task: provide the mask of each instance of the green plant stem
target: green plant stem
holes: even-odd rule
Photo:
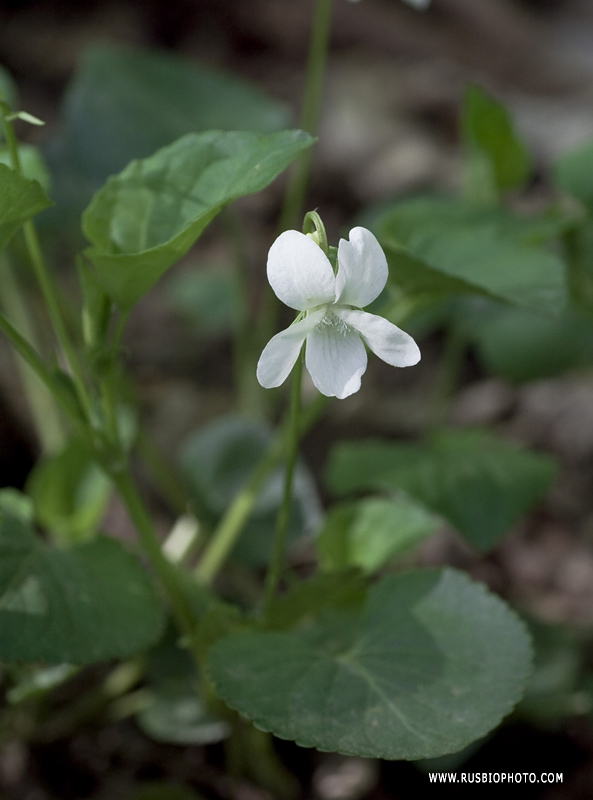
[[[150,560],[168,597],[177,626],[180,631],[187,639],[188,646],[192,644],[192,635],[194,628],[194,616],[185,591],[180,582],[180,573],[176,566],[167,560],[162,551],[161,544],[146,508],[131,477],[127,464],[120,463],[107,468],[117,490],[125,504],[139,536],[142,546]]]
[[[221,219],[231,249],[237,298],[235,320],[233,331],[233,363],[239,410],[244,413],[255,417],[262,416],[262,389],[257,382],[253,365],[255,351],[253,331],[254,327],[250,312],[252,296],[248,268],[248,259],[245,247],[245,238],[241,229],[241,220],[236,209],[229,207],[223,213]]]
[[[217,528],[194,573],[196,580],[203,585],[207,586],[211,584],[234,545],[252,510],[264,482],[271,471],[280,460],[282,453],[282,437],[277,437],[245,485],[238,493]]]
[[[180,475],[178,475],[174,466],[160,451],[144,428],[140,425],[136,441],[136,448],[162,496],[176,513],[181,515],[187,514],[191,501]],[[201,529],[204,523],[200,519]]]
[[[23,224],[23,231],[30,260],[35,274],[40,286],[57,339],[65,355],[72,373],[72,377],[82,406],[89,414],[91,406],[79,360],[66,328],[60,308],[57,291],[47,269],[34,224],[31,219]]]
[[[459,377],[467,345],[466,339],[459,326],[451,325],[446,332],[444,347],[436,377],[429,409],[428,431],[433,432],[442,427],[446,419],[451,399],[459,381]]]
[[[286,453],[286,467],[283,497],[277,520],[275,539],[264,591],[263,607],[264,611],[268,609],[277,591],[283,571],[289,518],[292,496],[293,482],[300,434],[301,386],[303,354],[302,350],[294,368],[292,377],[290,410]]]
[[[239,536],[252,511],[264,481],[280,462],[285,448],[287,426],[283,425],[280,429],[244,487],[239,491],[215,530],[194,573],[195,580],[207,587],[211,584],[223,565]],[[328,398],[319,394],[316,399],[301,414],[300,437],[304,434],[317,419],[327,405]]]
[[[74,347],[69,337],[61,311],[56,288],[45,263],[34,224],[30,219],[23,224],[22,228],[30,261],[39,284],[56,336],[69,364],[80,403],[87,413],[90,413],[90,402],[83,377],[82,370]],[[22,174],[22,169],[18,149],[18,144],[12,124],[6,117],[10,110],[6,103],[0,101],[0,116],[2,120],[6,143],[14,170]]]
[[[0,313],[0,329],[9,340],[17,352],[47,387],[60,404],[63,409],[75,424],[80,425],[81,420],[80,411],[75,399],[67,390],[47,369],[39,356],[34,349],[4,316]]]
[[[21,356],[15,354],[15,358],[38,438],[44,453],[48,454],[58,451],[64,443],[65,435],[60,417],[52,395],[29,364],[25,362]],[[0,265],[2,293],[1,302],[7,316],[22,333],[34,350],[38,351],[39,347],[29,311],[11,263],[6,254],[1,254]]]
[[[300,121],[301,128],[312,135],[316,135],[320,115],[326,71],[330,37],[333,0],[316,0],[312,27]],[[299,227],[311,172],[312,152],[309,148],[295,162],[290,172],[279,223],[280,232]],[[273,334],[277,326],[279,307],[276,297],[269,286],[265,287],[262,298],[258,329],[254,344],[263,347]]]
[[[312,135],[316,134],[320,113],[329,46],[333,0],[317,0],[312,23],[312,33],[306,71],[306,79],[300,121],[300,127]],[[292,170],[285,196],[280,225],[282,231],[296,226],[301,215],[310,174],[312,154],[310,148],[298,158]]]

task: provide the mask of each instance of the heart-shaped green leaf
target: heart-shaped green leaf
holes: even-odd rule
[[[111,491],[110,481],[90,456],[88,450],[75,438],[58,454],[39,461],[29,475],[27,483],[27,492],[34,504],[36,518],[43,527],[52,531],[59,540],[69,544],[89,538],[96,532],[99,523],[104,514]]]
[[[556,165],[556,179],[561,188],[590,208],[593,207],[593,183],[590,178],[593,167],[593,141],[589,140],[561,156]]]
[[[543,497],[556,475],[556,465],[549,456],[528,451],[479,429],[440,434],[426,445],[388,442],[373,440],[340,443],[332,452],[328,472],[328,481],[332,489],[340,494],[369,490],[402,490],[434,511],[441,514],[477,548],[484,551],[492,548],[517,520]]]
[[[427,511],[425,507],[404,496],[395,498],[371,497],[356,502],[335,505],[329,512],[316,541],[322,568],[329,570],[344,569],[348,567],[358,567],[368,573],[373,572],[435,533],[441,525],[439,518]]]
[[[524,143],[518,136],[509,113],[503,105],[488,94],[480,86],[472,85],[466,90],[462,119],[462,131],[471,156],[475,153],[480,154],[486,161],[490,169],[496,188],[502,191],[523,186],[529,175],[531,168],[531,159]]]
[[[495,727],[519,699],[530,671],[530,642],[523,625],[506,605],[464,574],[448,569],[412,572],[384,579],[370,590],[363,609],[331,611],[307,629],[290,632],[242,632],[229,635],[214,645],[209,658],[210,674],[221,697],[260,728],[305,746],[359,756],[392,759],[416,759],[434,757],[459,750]]]
[[[558,314],[565,303],[566,291],[563,262],[556,253],[544,246],[547,240],[557,234],[565,223],[561,218],[522,219],[500,209],[471,206],[451,199],[432,197],[421,197],[399,203],[385,210],[375,221],[373,227],[387,255],[390,265],[390,280],[410,294],[427,293],[439,295],[464,294],[478,294],[543,313]]]
[[[4,164],[0,163],[0,251],[4,248],[22,224],[42,210],[50,206],[51,202],[38,182],[27,178]]]
[[[163,610],[150,581],[138,561],[115,540],[103,536],[67,550],[57,550],[41,540],[27,524],[4,513],[0,526],[0,660],[6,661],[90,663],[106,659],[129,656],[153,643],[161,633],[163,622]]]
[[[312,145],[314,138],[301,131],[286,131],[266,136],[249,132],[229,132],[212,131],[200,134],[189,134],[141,161],[132,161],[119,175],[111,177],[94,197],[83,216],[83,232],[92,245],[85,252],[96,267],[99,278],[115,302],[123,309],[129,309],[161,276],[174,263],[189,250],[207,225],[225,205],[242,196],[260,191],[284,170],[299,153]]]

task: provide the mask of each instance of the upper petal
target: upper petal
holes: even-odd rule
[[[324,310],[311,314],[303,320],[290,326],[290,327],[274,336],[268,343],[261,354],[257,367],[257,379],[264,388],[272,388],[281,385],[289,375],[297,359],[304,341],[311,330],[324,318]]]
[[[385,255],[375,236],[365,228],[355,227],[350,232],[348,241],[341,239],[339,243],[338,254],[338,271],[336,279],[336,303],[356,306],[363,308],[379,296],[387,281],[388,275],[388,267]]]
[[[335,325],[323,324],[318,326],[307,336],[305,363],[315,386],[322,394],[343,399],[359,390],[362,376],[367,368],[367,354],[359,335],[353,330],[340,330]]]
[[[267,269],[268,280],[278,298],[288,306],[298,310],[307,310],[319,305],[333,303],[335,296],[335,277],[331,264],[321,248],[310,238],[296,230],[289,230],[282,233],[271,246],[268,256]]]
[[[350,326],[358,331],[373,352],[388,364],[399,367],[411,366],[419,362],[421,356],[418,346],[412,337],[382,317],[361,311],[341,309],[336,308],[335,313]]]

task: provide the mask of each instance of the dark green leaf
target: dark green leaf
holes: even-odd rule
[[[19,144],[18,150],[22,173],[27,178],[38,182],[46,194],[49,194],[51,187],[51,178],[42,155],[39,149],[33,146],[25,144]],[[12,162],[10,154],[6,147],[0,147],[0,163],[4,164],[9,167],[12,167]]]
[[[312,145],[314,139],[302,131],[287,131],[267,136],[248,132],[243,133],[213,131],[201,134],[188,134],[145,160],[132,162],[118,175],[110,178],[93,199],[83,216],[83,231],[91,244],[86,253],[95,266],[101,281],[120,308],[128,309],[191,247],[207,225],[225,205],[241,196],[260,191],[282,172],[300,152]]]
[[[18,94],[16,85],[10,73],[4,67],[0,66],[0,99],[7,103],[8,107],[15,108],[18,103]],[[2,137],[2,133],[0,130],[0,138]]]
[[[71,157],[84,167],[85,172],[102,180],[108,175],[121,170],[134,158],[144,158],[187,133],[210,130],[247,130],[265,133],[277,131],[290,125],[290,113],[287,107],[267,97],[245,81],[163,51],[142,51],[104,44],[93,46],[87,50],[66,95],[63,113],[64,127],[68,145],[73,150]]]
[[[593,207],[593,152],[593,141],[588,141],[573,150],[561,156],[556,165],[556,178],[560,187],[589,207]]]
[[[211,676],[221,697],[258,727],[301,745],[366,757],[415,760],[457,751],[495,727],[519,699],[530,669],[530,645],[524,627],[504,603],[463,574],[448,570],[415,572],[383,579],[370,590],[364,609],[330,612],[308,629],[296,632],[244,632],[231,635],[215,644],[209,659]]]
[[[473,153],[485,158],[489,166],[496,188],[501,191],[521,187],[528,179],[531,169],[531,161],[527,148],[515,131],[509,114],[503,105],[488,94],[481,87],[469,86],[466,92],[462,118],[462,132],[470,153],[470,160]]]
[[[208,710],[204,701],[197,692],[196,680],[178,680],[164,683],[149,690],[147,706],[136,715],[136,720],[145,734],[154,740],[173,744],[200,745],[215,743],[224,739],[230,734],[230,726],[228,722],[221,719]]]
[[[0,660],[7,662],[18,661],[39,661],[82,664],[120,657],[128,657],[153,643],[162,632],[163,610],[151,584],[138,561],[114,539],[102,537],[67,550],[59,550],[47,545],[24,523],[5,514],[0,525]]]
[[[81,212],[108,176],[119,172],[134,158],[145,158],[187,133],[211,130],[250,130],[268,134],[291,126],[291,115],[286,106],[264,95],[246,81],[163,51],[134,50],[111,43],[93,45],[86,50],[73,80],[67,90],[61,116],[62,123],[58,136],[50,144],[47,154],[55,179],[55,196],[61,223],[66,219],[77,223]]]
[[[2,514],[6,513],[26,523],[32,523],[34,519],[34,508],[31,499],[25,494],[11,487],[0,489],[0,521]]]
[[[51,202],[37,181],[30,180],[4,164],[0,163],[0,250],[3,249],[23,223],[45,208],[51,205]]]
[[[313,620],[317,620],[326,607],[349,606],[359,605],[364,598],[366,580],[360,571],[355,568],[323,574],[319,574],[308,580],[298,582],[285,593],[274,600],[266,614],[265,626],[274,629],[286,629],[304,625],[310,625]]]
[[[548,722],[556,723],[561,719],[590,710],[590,693],[583,689],[583,680],[585,669],[584,637],[579,632],[564,625],[553,625],[531,621],[529,626],[534,648],[534,669],[525,691],[525,695],[517,711],[519,715],[540,724]]]
[[[354,443],[341,443],[334,448],[330,458],[328,480],[332,489],[340,494],[369,490],[402,490],[434,511],[441,514],[479,550],[486,551],[493,547],[517,520],[544,497],[556,474],[556,464],[550,457],[522,449],[483,430],[467,430],[440,434],[428,445],[394,443],[376,440]]]
[[[543,313],[559,313],[566,298],[564,266],[558,255],[542,246],[547,240],[561,231],[566,223],[561,217],[540,217],[532,220],[515,217],[500,209],[485,209],[442,198],[424,197],[402,202],[385,210],[375,219],[374,229],[386,252],[390,265],[390,280],[410,294],[478,294]]]
[[[110,481],[90,456],[87,449],[77,440],[72,440],[60,454],[39,461],[28,478],[27,491],[33,502],[37,520],[45,527],[54,532],[59,540],[72,543],[93,535],[105,512],[111,491]]]
[[[229,333],[234,328],[240,306],[238,285],[234,275],[215,268],[202,268],[197,272],[181,274],[168,284],[168,293],[173,305],[193,327],[201,333],[213,335]]]
[[[523,382],[555,376],[575,367],[590,365],[593,355],[593,326],[589,320],[570,310],[559,317],[550,319],[521,309],[498,307],[485,314],[476,316],[472,323],[471,338],[477,343],[478,357],[488,371],[514,382]]]
[[[322,568],[332,570],[356,566],[369,573],[373,572],[436,532],[441,522],[423,507],[403,495],[396,499],[370,498],[354,503],[333,506],[316,541]]]
[[[271,429],[263,423],[229,414],[202,428],[188,439],[181,456],[181,464],[189,488],[197,507],[215,524],[251,476],[272,443],[273,437]],[[272,471],[261,487],[250,517],[233,552],[234,558],[250,566],[267,564],[274,535],[277,515],[283,496],[283,467],[278,467]],[[289,535],[292,540],[302,533],[305,526],[309,527],[314,519],[318,502],[309,476],[303,465],[297,465],[289,525]]]

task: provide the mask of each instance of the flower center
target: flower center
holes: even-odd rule
[[[344,320],[332,311],[328,309],[325,314],[325,315],[319,324],[321,326],[327,326],[335,328],[337,332],[344,336],[349,332],[350,328],[344,321]]]

